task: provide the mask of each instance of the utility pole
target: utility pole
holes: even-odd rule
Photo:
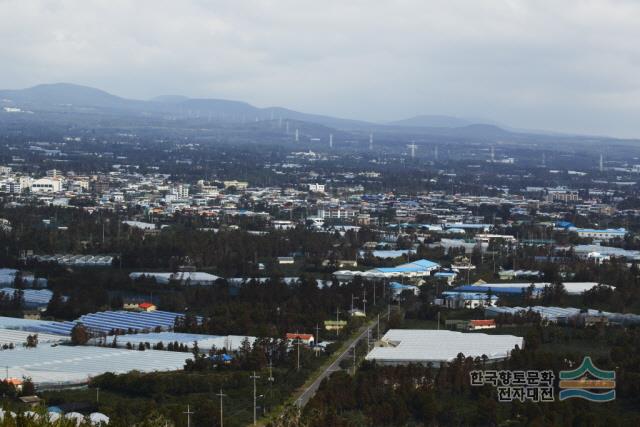
[[[190,418],[193,413],[194,415],[194,412],[190,410],[190,406],[188,404],[187,407],[187,411],[182,413],[187,415],[187,427],[189,427],[191,426],[190,422]]]
[[[437,330],[440,330],[440,311],[438,311],[437,316]]]
[[[268,366],[269,370],[269,377],[266,379],[269,383],[269,397],[271,398],[273,395],[273,384],[275,380],[273,376],[273,364],[271,359],[270,358]],[[266,402],[265,405],[266,407]]]
[[[223,394],[222,388],[220,388],[220,392],[217,394],[215,395],[220,397],[220,427],[223,427],[223,398],[227,396],[226,394]]]
[[[380,340],[380,315],[378,312],[377,319],[377,340]]]
[[[340,335],[339,334],[340,327],[339,326],[339,315],[340,311],[338,307],[336,310],[336,336]]]
[[[256,384],[256,380],[260,378],[260,376],[257,376],[253,370],[253,375],[249,378],[253,379],[253,425],[256,425],[257,421],[257,401]]]
[[[297,371],[301,370],[300,369],[300,348],[301,342],[300,338],[298,338],[296,343],[297,347]]]
[[[100,388],[98,387],[96,387],[96,403],[99,403],[99,392]]]
[[[376,301],[376,281],[371,282],[373,283],[373,296],[374,300],[373,301],[375,307]]]
[[[356,369],[356,350],[357,340],[353,345],[353,374],[355,377]]]
[[[319,332],[320,328],[318,324],[317,323],[315,328],[316,332],[316,341],[315,346],[317,347],[320,341],[319,340]],[[318,353],[316,350],[316,358],[318,354]]]
[[[275,379],[274,380],[273,373],[273,364],[271,360],[270,360],[268,365],[267,365],[269,369],[269,376],[267,380],[271,383],[273,383]]]
[[[367,288],[363,289],[363,311],[366,318],[366,301],[367,303],[366,296],[366,289]]]

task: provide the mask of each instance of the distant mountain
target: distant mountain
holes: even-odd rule
[[[406,119],[389,122],[386,124],[394,126],[428,127],[454,128],[467,126],[475,123],[473,122],[462,118],[440,115],[420,115]]]
[[[188,97],[180,95],[161,95],[163,96],[158,96],[151,99],[149,101],[153,102],[174,104],[185,101],[189,99]]]
[[[279,107],[260,108],[245,102],[220,99],[204,99],[190,98],[178,95],[166,95],[147,100],[136,100],[119,97],[95,88],[67,83],[44,84],[21,90],[0,90],[0,107],[14,107],[34,113],[27,115],[15,115],[0,108],[0,121],[5,123],[12,120],[22,123],[47,122],[77,126],[90,123],[94,126],[125,126],[134,123],[144,126],[162,126],[170,119],[174,128],[202,128],[204,119],[207,123],[249,123],[259,121],[289,121],[291,129],[307,127],[311,124],[348,132],[352,131],[361,135],[373,132],[382,137],[388,135],[409,140],[430,136],[472,139],[480,141],[515,141],[526,142],[536,138],[562,138],[562,135],[552,135],[539,131],[531,132],[506,128],[484,120],[467,119],[441,115],[422,115],[407,119],[381,124],[322,115],[310,114]]]
[[[41,106],[45,107],[50,106],[69,105],[83,107],[114,108],[130,108],[135,104],[139,104],[141,101],[133,101],[113,95],[101,90],[85,86],[65,83],[58,83],[54,84],[44,84],[21,90],[0,90],[0,98],[11,101],[16,104],[20,104],[30,106]]]
[[[64,83],[44,84],[21,90],[0,90],[0,99],[5,104],[20,107],[34,111],[59,111],[62,107],[68,112],[79,110],[85,113],[87,109],[100,110],[113,114],[119,111],[130,115],[136,113],[147,116],[156,114],[165,116],[194,118],[203,117],[224,121],[239,122],[262,120],[288,120],[314,123],[330,127],[354,129],[370,129],[379,125],[361,121],[349,120],[327,116],[308,114],[280,107],[259,108],[245,102],[220,99],[208,99],[190,98],[178,95],[170,95],[160,96],[147,101],[127,99],[113,95],[101,90],[85,86]]]

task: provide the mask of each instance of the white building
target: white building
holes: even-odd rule
[[[319,184],[315,183],[313,184],[308,184],[308,188],[310,192],[323,193],[325,192],[325,185],[323,184]]]
[[[150,278],[154,278],[157,283],[164,284],[176,283],[182,285],[190,285],[209,286],[214,285],[217,280],[222,278],[205,272],[177,272],[173,273],[157,272],[133,272],[129,275],[132,280],[145,277]]]
[[[438,368],[441,363],[453,361],[461,352],[465,357],[480,357],[484,356],[493,361],[506,359],[515,347],[523,348],[524,341],[522,337],[510,335],[489,335],[481,333],[467,333],[444,330],[406,330],[390,329],[382,338],[379,344],[366,356],[366,360],[375,361],[380,364],[391,365],[397,365],[413,363],[432,364]]]
[[[597,229],[575,228],[568,229],[577,233],[579,237],[585,238],[589,238],[605,240],[609,240],[617,238],[624,238],[627,232],[625,228],[611,229]]]
[[[293,221],[287,220],[273,220],[272,223],[273,228],[279,230],[286,230],[295,228],[295,224]]]
[[[40,178],[32,182],[30,187],[32,193],[53,193],[61,191],[62,187],[62,181],[58,178]]]
[[[189,186],[185,184],[180,184],[175,187],[174,187],[172,191],[175,196],[179,199],[187,199],[189,196]]]

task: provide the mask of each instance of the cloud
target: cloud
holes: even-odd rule
[[[277,0],[252,1],[80,0],[0,0],[0,80],[5,87],[17,88],[45,82],[66,81],[96,86],[123,96],[145,98],[167,93],[246,100],[261,106],[280,105],[311,112],[374,120],[390,120],[423,113],[482,117],[521,127],[640,137],[640,123],[635,119],[640,111],[640,28],[637,24],[640,3],[633,1],[612,1],[418,0],[343,1]]]

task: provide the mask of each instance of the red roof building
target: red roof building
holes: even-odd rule
[[[152,303],[147,302],[143,302],[138,305],[139,308],[144,311],[152,311],[156,310],[156,306]]]
[[[286,338],[289,342],[298,341],[298,340],[303,343],[309,345],[313,343],[314,341],[314,337],[312,334],[296,333],[286,333]]]
[[[469,323],[469,329],[473,330],[480,329],[489,329],[496,328],[496,324],[494,319],[489,319],[485,320],[470,320]]]

